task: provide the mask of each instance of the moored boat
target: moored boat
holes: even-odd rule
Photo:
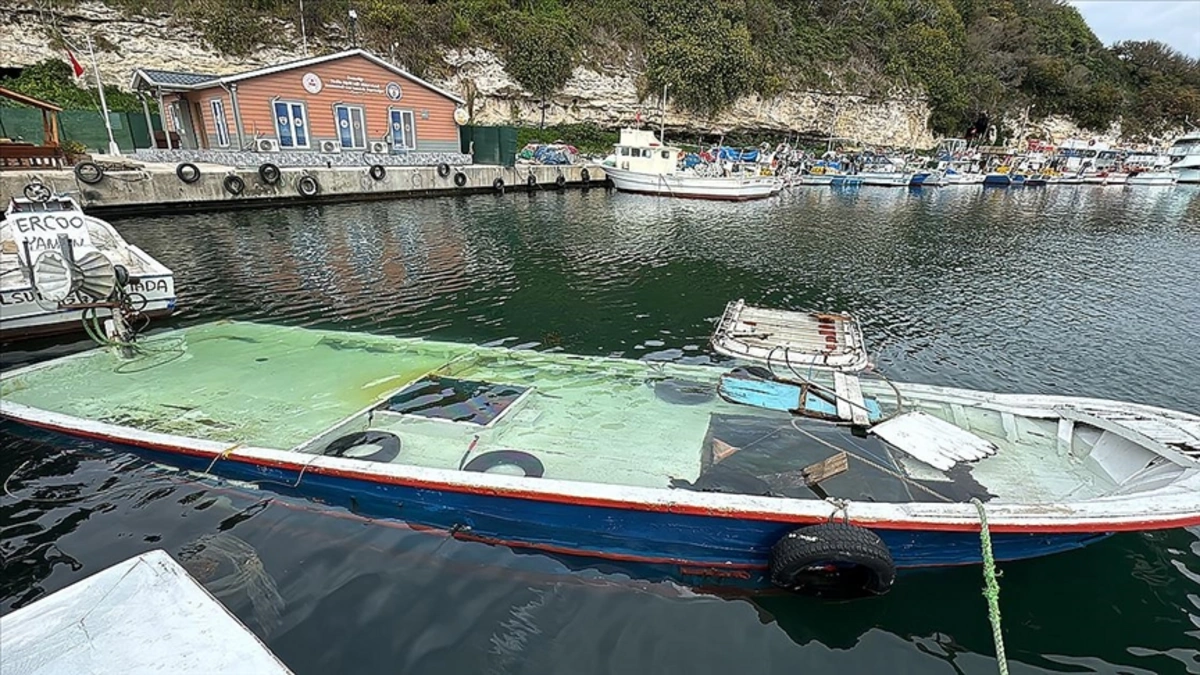
[[[1200,183],[1200,128],[1189,132],[1177,139],[1167,150],[1167,154],[1171,161],[1169,168],[1176,175],[1178,183]]]
[[[169,316],[175,309],[176,300],[173,273],[140,248],[125,241],[110,223],[85,214],[73,198],[52,194],[46,186],[36,182],[25,187],[26,197],[12,197],[0,226],[0,340],[7,341],[41,335],[81,331],[87,327],[83,320],[98,324],[118,308],[150,318]]]
[[[670,197],[732,201],[744,201],[769,197],[782,189],[783,182],[774,176],[762,175],[756,165],[727,162],[719,159],[716,164],[680,169],[678,159],[683,154],[681,149],[664,145],[650,130],[622,129],[614,154],[602,167],[616,189],[626,192]]]
[[[1011,560],[1071,550],[1121,531],[1146,531],[1200,525],[1200,416],[1130,403],[1057,396],[1000,394],[888,381],[862,371],[868,362],[857,323],[845,315],[758,310],[738,302],[728,306],[713,336],[714,349],[739,361],[734,368],[568,355],[239,322],[194,325],[112,350],[102,348],[0,374],[0,415],[17,423],[149,454],[161,462],[299,494],[374,517],[399,519],[471,540],[573,556],[659,564],[716,582],[846,595],[887,592],[897,569],[979,562],[980,507],[987,512],[996,559]],[[831,554],[851,540],[859,543],[853,555]]]

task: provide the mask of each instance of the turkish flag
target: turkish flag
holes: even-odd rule
[[[77,60],[68,48],[66,51],[75,77],[80,77],[84,72],[84,68]]]

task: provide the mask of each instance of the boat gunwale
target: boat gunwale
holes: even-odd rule
[[[867,502],[850,500],[841,505],[826,501],[618,485],[594,482],[521,477],[324,456],[290,449],[273,449],[151,431],[78,417],[0,399],[0,418],[76,437],[116,443],[148,450],[235,461],[271,468],[318,474],[375,483],[574,505],[809,525],[843,517],[853,524],[878,529],[977,532],[980,528],[978,511],[971,503]],[[1200,525],[1200,498],[1188,496],[1200,494],[1200,469],[1184,466],[1184,473],[1166,486],[1123,495],[1109,495],[1069,502],[988,502],[988,524],[994,532],[1038,534],[1137,531]],[[950,397],[971,400],[971,405],[1035,417],[1054,418],[1054,407],[1087,405],[1172,419],[1200,420],[1199,416],[1175,410],[1113,400],[1049,395],[1002,394],[930,385],[898,383],[902,391],[925,394],[933,398]],[[69,361],[95,356],[106,349],[99,347],[0,373],[0,385],[24,375]],[[452,346],[478,352],[520,353],[516,350],[413,338],[371,335],[404,343]],[[638,364],[639,360],[615,357],[556,354],[556,358]],[[351,415],[325,430],[330,431],[357,417]],[[708,369],[712,367],[666,363],[688,369]],[[230,324],[257,322],[221,321]],[[172,329],[161,336],[177,334]]]

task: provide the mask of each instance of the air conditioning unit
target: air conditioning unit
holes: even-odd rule
[[[339,153],[342,151],[342,147],[338,141],[334,140],[320,140],[319,147],[320,152],[328,154]]]
[[[385,141],[370,141],[369,145],[368,152],[374,154],[389,154],[389,144]]]
[[[255,148],[256,152],[275,152],[279,151],[278,140],[271,138],[260,138],[255,140]]]

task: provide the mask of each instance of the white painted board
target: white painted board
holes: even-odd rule
[[[163,550],[154,550],[107,568],[0,618],[0,675],[107,675],[251,673],[258,675],[292,675],[290,670],[176,562]]]
[[[961,461],[975,461],[994,454],[998,450],[994,444],[968,431],[922,411],[915,411],[903,414],[874,426],[869,431],[912,457],[943,471],[948,470]]]

